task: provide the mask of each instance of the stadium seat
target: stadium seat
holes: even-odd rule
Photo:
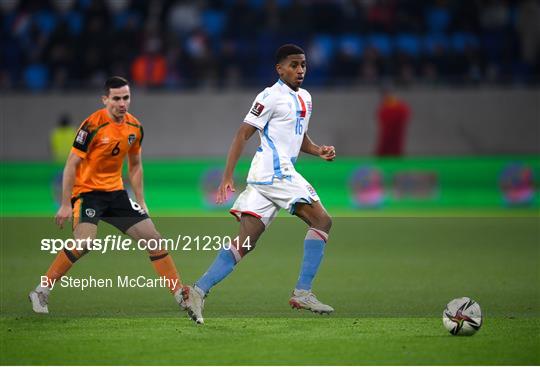
[[[222,11],[212,10],[207,10],[203,12],[201,17],[202,25],[207,34],[208,34],[212,37],[217,37],[222,34],[225,24],[226,18],[225,20],[225,15]]]
[[[455,32],[451,37],[451,45],[453,51],[459,53],[463,53],[467,47],[477,48],[479,46],[479,42],[478,37],[471,33],[463,32]]]
[[[391,55],[393,51],[393,46],[390,37],[384,34],[373,34],[368,36],[367,40],[369,45],[375,48],[382,56],[386,57]]]
[[[444,34],[436,33],[425,35],[424,40],[424,45],[425,51],[429,54],[434,54],[439,47],[445,50],[449,50],[450,43],[448,39]]]
[[[395,45],[397,50],[406,54],[410,56],[417,57],[421,54],[421,41],[420,37],[414,34],[408,33],[404,33],[398,35],[395,40]]]
[[[137,12],[132,10],[126,10],[115,14],[113,14],[113,22],[115,29],[123,29],[129,21],[130,19],[134,19],[137,25],[141,23],[142,19],[141,15]]]
[[[339,38],[338,42],[339,50],[343,53],[358,58],[362,57],[364,50],[364,40],[359,36],[355,34],[347,34],[349,35],[344,35]]]
[[[47,67],[43,64],[36,63],[28,66],[24,71],[24,80],[26,85],[30,90],[35,92],[40,91],[48,87],[49,79],[49,71]]]
[[[451,15],[447,8],[433,7],[435,8],[428,9],[425,14],[426,18],[426,23],[429,31],[434,32],[442,32],[446,31],[451,21]]]
[[[313,64],[313,67],[324,66],[334,57],[336,50],[336,44],[332,36],[324,34],[322,35],[318,35],[313,38],[310,45],[310,50],[311,60],[310,64]]]
[[[33,20],[41,32],[47,35],[51,34],[55,29],[58,23],[58,20],[56,14],[52,12],[44,10],[42,10],[33,15]]]
[[[263,9],[267,0],[249,0],[249,2],[250,6],[256,9]],[[280,8],[286,7],[290,5],[292,1],[290,0],[275,0],[277,4]]]
[[[83,28],[83,16],[79,11],[73,10],[63,15],[61,19],[66,22],[67,22],[70,32],[74,35],[78,35],[82,32]]]

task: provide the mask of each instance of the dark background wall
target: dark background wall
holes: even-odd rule
[[[413,113],[407,140],[406,151],[408,155],[449,155],[527,153],[540,153],[540,91],[527,89],[422,90],[418,89],[399,93],[412,107]],[[141,121],[145,128],[144,152],[146,157],[216,156],[225,155],[235,131],[247,112],[257,91],[237,93],[151,94],[134,90],[131,110]],[[102,106],[98,94],[75,94],[40,95],[19,94],[0,97],[2,134],[1,159],[48,159],[49,134],[62,113],[69,113],[77,126],[88,115]],[[369,155],[373,153],[376,136],[375,112],[379,99],[376,90],[362,90],[355,92],[312,92],[314,114],[310,124],[310,134],[317,142],[335,145],[341,155]],[[255,146],[258,139],[254,137],[251,148]],[[253,149],[247,149],[245,154],[251,154]]]

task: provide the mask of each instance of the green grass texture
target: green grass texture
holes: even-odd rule
[[[419,217],[335,218],[323,263],[312,288],[322,301],[332,305],[337,311],[328,317],[290,309],[287,302],[299,273],[306,226],[296,218],[277,218],[260,240],[256,249],[240,262],[234,272],[210,292],[205,305],[205,325],[197,326],[180,310],[165,288],[89,288],[85,290],[57,287],[51,293],[48,315],[33,315],[27,296],[55,256],[39,249],[42,238],[69,238],[70,230],[57,230],[51,218],[1,218],[0,316],[1,364],[208,365],[232,364],[241,365],[395,365],[531,365],[540,363],[540,221],[538,217]],[[73,277],[115,278],[119,275],[156,277],[147,255],[139,250],[88,253],[67,274]],[[155,219],[156,226],[164,237],[216,235],[234,235],[238,227],[231,218],[169,217]],[[485,322],[478,333],[471,337],[451,336],[442,325],[442,311],[449,300],[463,296],[471,297],[481,305]],[[185,283],[192,283],[207,270],[217,252],[198,250],[192,245],[190,250],[170,250]],[[118,232],[106,224],[100,224],[99,237]]]

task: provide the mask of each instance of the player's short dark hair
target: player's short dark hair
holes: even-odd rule
[[[300,47],[294,44],[286,44],[282,46],[277,49],[275,57],[276,63],[277,64],[279,63],[288,57],[290,55],[305,54],[304,50]]]
[[[107,79],[104,85],[104,91],[106,95],[109,95],[110,89],[120,88],[124,86],[129,85],[129,82],[125,78],[118,76],[114,76]]]

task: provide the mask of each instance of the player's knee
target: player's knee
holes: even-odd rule
[[[155,230],[148,233],[148,234],[144,236],[144,239],[148,241],[152,240],[154,241],[158,241],[162,240],[162,237],[160,233]]]
[[[150,256],[154,256],[159,255],[165,251],[166,252],[168,250],[166,241],[163,241],[161,234],[156,231],[154,231],[147,234],[138,241],[143,244]]]
[[[326,213],[325,213],[316,218],[316,219],[313,224],[313,226],[325,232],[325,233],[329,233],[333,223],[332,218]]]
[[[241,260],[249,253],[255,249],[255,243],[251,241],[245,241],[244,243],[240,244],[231,244],[230,248],[229,249],[231,254],[234,258],[236,263],[237,263]]]
[[[239,251],[242,257],[246,256],[246,255],[254,250],[256,246],[256,243],[254,242],[250,242],[241,247],[240,246]]]

